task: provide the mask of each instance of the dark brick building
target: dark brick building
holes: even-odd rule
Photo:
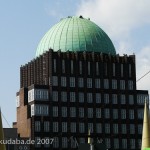
[[[91,137],[96,141],[102,139],[107,148],[116,149],[140,149],[143,118],[143,109],[144,99],[148,97],[148,91],[136,90],[136,72],[135,55],[129,55],[120,56],[116,53],[112,43],[103,30],[89,20],[81,17],[69,17],[60,21],[60,22],[50,29],[41,41],[37,49],[36,58],[26,64],[20,68],[20,89],[17,95],[17,122],[13,125],[18,128],[18,133],[21,137],[25,137],[37,140],[53,138],[54,139],[53,144],[39,144],[31,145],[31,149],[35,150],[58,149],[77,149],[77,143],[87,143],[88,134],[88,129],[91,129]]]

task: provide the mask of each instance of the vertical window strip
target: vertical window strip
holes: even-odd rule
[[[117,75],[116,74],[116,67],[114,62],[113,64],[113,76]]]
[[[62,73],[65,73],[65,60],[62,60]]]
[[[91,69],[91,65],[89,61],[88,63],[88,75],[90,75]]]
[[[71,60],[71,74],[75,73],[73,72],[74,68],[73,60]]]
[[[54,72],[55,74],[57,69],[56,66],[57,68],[56,60],[55,58],[53,61],[53,66],[54,64],[53,68],[54,66]]]
[[[82,74],[82,61],[79,61],[79,74]]]
[[[125,76],[123,75],[124,73],[124,66],[125,65],[121,64],[121,77]]]

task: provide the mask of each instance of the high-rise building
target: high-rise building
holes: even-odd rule
[[[39,144],[31,145],[31,149],[36,150],[57,149],[55,150],[68,149],[77,149],[77,143],[87,143],[88,137],[88,130],[91,129],[91,137],[96,141],[101,139],[108,149],[134,149],[138,150],[141,148],[141,144],[143,116],[143,109],[144,99],[148,97],[148,91],[141,90],[137,90],[136,85],[136,68],[135,55],[129,55],[119,56],[116,51],[110,39],[107,35],[101,28],[91,21],[82,17],[70,17],[63,19],[49,30],[42,39],[38,46],[35,58],[20,68],[20,89],[17,93],[17,122],[13,124],[18,130],[19,137],[25,137],[37,140],[41,139],[46,141],[50,138],[54,139],[53,144]]]

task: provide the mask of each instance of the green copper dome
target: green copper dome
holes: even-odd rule
[[[61,50],[62,52],[71,51],[89,51],[106,53],[108,54],[115,55],[116,53],[115,49],[110,39],[104,31],[98,26],[94,23],[92,22],[88,19],[86,19],[81,16],[79,17],[70,17],[63,19],[58,23],[51,28],[44,36],[40,42],[37,49],[36,53],[36,57],[40,56],[42,54],[47,51],[51,48],[55,51]]]

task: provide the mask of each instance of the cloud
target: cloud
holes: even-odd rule
[[[80,4],[79,5],[76,15],[83,15],[83,17],[89,18],[101,27],[110,37],[112,39],[117,51],[120,55],[124,54],[128,54],[129,55],[135,53],[137,62],[136,64],[137,78],[138,79],[150,70],[150,46],[148,43],[144,43],[145,42],[144,37],[137,36],[136,32],[142,31],[145,27],[150,25],[150,20],[149,18],[150,14],[150,10],[149,8],[150,4],[150,0],[97,0],[82,0]],[[143,78],[139,81],[137,83],[137,88],[143,90],[148,89],[146,90],[150,90],[150,74],[149,74]],[[139,46],[138,41],[144,44]]]
[[[78,8],[77,15],[82,15],[86,17],[90,17],[91,19],[92,20],[98,24],[114,38],[118,38],[121,36],[128,37],[131,31],[132,30],[141,26],[145,24],[150,24],[150,19],[148,19],[150,15],[150,11],[149,7],[150,5],[150,1],[148,0],[100,0],[82,0],[82,1]]]

